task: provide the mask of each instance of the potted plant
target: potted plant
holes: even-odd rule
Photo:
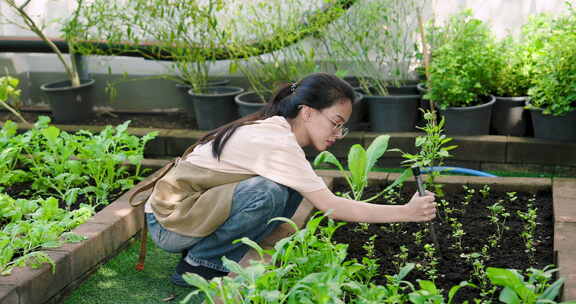
[[[525,136],[528,130],[529,112],[524,109],[528,98],[528,90],[532,84],[534,69],[534,63],[532,54],[527,46],[511,36],[507,36],[506,38],[499,42],[495,53],[498,62],[496,66],[495,77],[493,84],[492,93],[495,97],[495,102],[493,106],[491,122],[491,133],[499,135]]]
[[[200,129],[209,129],[234,119],[238,116],[234,96],[242,92],[242,88],[217,86],[213,88],[208,80],[210,70],[218,63],[218,68],[224,67],[230,62],[216,62],[219,60],[250,57],[268,54],[295,43],[317,31],[344,12],[354,1],[336,1],[308,15],[308,22],[302,22],[302,6],[293,4],[280,7],[274,4],[240,5],[245,9],[235,9],[218,0],[200,3],[193,1],[174,4],[165,0],[144,1],[136,0],[118,4],[114,1],[96,0],[91,3],[91,7],[96,8],[86,15],[94,24],[105,24],[95,29],[97,39],[104,40],[113,45],[127,46],[122,52],[140,52],[147,58],[173,60],[169,67],[176,73],[181,88],[192,87],[188,92],[193,105],[185,107],[193,111]],[[270,27],[268,22],[255,22],[256,13],[269,12],[270,10],[282,13],[284,17]],[[239,65],[233,62],[229,65],[229,73],[234,74]],[[239,14],[244,14],[247,9],[252,17],[247,21]],[[212,115],[220,116],[218,124],[212,119]],[[216,109],[217,105],[226,106],[226,108]],[[234,16],[222,19],[222,15]],[[221,102],[213,102],[215,97]]]
[[[414,43],[415,35],[417,1],[371,1],[356,8],[336,23],[326,38],[326,43],[332,55],[340,60],[349,60],[341,63],[338,69],[348,70],[347,64],[351,65],[350,70],[360,74],[352,79],[360,87],[363,95],[364,111],[368,114],[371,130],[377,132],[405,132],[414,130],[420,96],[416,89],[416,85],[412,84],[410,95],[400,95],[399,88],[409,76],[411,63],[415,57]]]
[[[314,49],[307,49],[301,42],[288,48],[283,48],[278,51],[259,56],[255,56],[237,63],[238,68],[247,79],[250,86],[250,90],[236,96],[235,100],[237,104],[240,115],[245,116],[255,112],[262,108],[270,98],[272,94],[279,86],[294,83],[308,74],[317,71],[317,67]]]
[[[447,134],[471,135],[488,134],[493,104],[495,100],[493,96],[489,95],[490,89],[493,85],[495,68],[497,62],[493,45],[494,41],[487,25],[477,19],[472,18],[472,10],[464,10],[450,17],[442,29],[445,33],[445,40],[437,49],[433,50],[433,56],[430,67],[430,77],[426,83],[427,91],[423,98],[430,100],[439,108],[440,112],[446,119],[445,129]]]
[[[542,40],[546,41],[538,55],[535,70],[534,84],[528,91],[530,98],[528,106],[530,110],[534,127],[534,136],[538,138],[562,141],[576,141],[576,88],[574,84],[576,80],[576,10],[569,4],[570,14],[554,18],[551,22],[549,34]]]
[[[17,4],[15,0],[5,0],[9,7],[24,22],[20,26],[34,33],[52,49],[56,56],[63,66],[68,79],[44,84],[40,88],[46,93],[55,122],[61,123],[76,122],[85,120],[89,118],[93,115],[93,101],[90,96],[90,92],[96,80],[88,78],[81,79],[79,70],[82,68],[78,55],[82,49],[78,47],[76,38],[84,29],[83,25],[78,18],[83,7],[83,0],[77,0],[77,8],[72,14],[71,18],[65,23],[63,28],[64,38],[68,46],[69,55],[70,62],[66,59],[61,49],[46,34],[43,29],[33,18],[28,11],[28,5],[33,2],[27,1],[21,5]]]
[[[123,53],[138,53],[148,59],[169,61],[163,64],[168,71],[152,78],[161,78],[175,81],[178,89],[184,93],[183,106],[189,117],[195,119],[200,130],[210,130],[236,119],[238,116],[233,97],[244,90],[239,87],[227,86],[230,80],[211,77],[213,68],[219,58],[218,48],[228,43],[231,29],[220,28],[218,16],[225,7],[211,2],[201,5],[194,1],[184,2],[175,5],[164,0],[147,1],[135,0],[124,3],[112,1],[91,1],[83,16],[90,24],[95,25],[84,39],[89,40],[105,40],[108,45],[120,48],[112,52]]]

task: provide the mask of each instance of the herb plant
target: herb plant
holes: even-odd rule
[[[153,132],[140,138],[126,133],[129,121],[114,128],[106,127],[101,133],[96,135],[86,131],[70,134],[50,125],[50,118],[41,116],[33,128],[21,134],[17,134],[17,125],[11,121],[6,121],[0,130],[0,230],[0,273],[9,274],[14,267],[27,265],[36,266],[42,263],[55,264],[40,249],[57,247],[64,242],[79,241],[82,237],[68,233],[93,215],[97,207],[107,205],[112,195],[130,188],[140,179],[143,172],[140,168],[144,145],[155,136]],[[11,188],[16,186],[25,189],[9,196]],[[83,203],[77,203],[80,197],[84,198]],[[127,170],[129,165],[135,168],[131,171]]]
[[[368,183],[368,174],[372,169],[378,160],[388,149],[389,135],[380,135],[374,139],[366,151],[360,144],[356,144],[351,147],[347,159],[349,171],[346,171],[337,158],[330,151],[324,151],[317,155],[314,161],[314,166],[319,166],[320,164],[327,163],[336,166],[345,178],[351,190],[352,194],[348,193],[344,193],[345,197],[356,200],[362,200],[364,190]],[[370,198],[363,200],[368,202],[375,199],[402,182],[412,174],[407,169],[395,182],[384,189],[384,190]]]
[[[20,90],[17,89],[19,83],[19,79],[8,76],[3,76],[5,77],[0,77],[0,105],[5,108],[13,114],[24,123],[29,126],[29,122],[25,120],[22,116],[10,103],[11,99],[17,99],[20,94]]]
[[[423,97],[433,102],[440,108],[473,106],[483,103],[480,97],[489,95],[493,85],[495,68],[498,64],[493,38],[488,26],[480,20],[472,18],[472,10],[464,10],[451,16],[444,26],[440,28],[442,44],[432,51],[433,56],[430,67],[430,77],[427,81],[428,92]]]
[[[534,80],[534,86],[529,90],[530,100],[530,104],[533,108],[542,109],[545,115],[561,116],[572,111],[576,110],[576,105],[574,101],[576,98],[576,89],[573,84],[576,77],[576,34],[572,32],[553,36],[543,51],[546,55],[541,56],[537,68],[538,72]]]
[[[425,132],[425,135],[416,137],[415,141],[415,145],[418,150],[417,154],[403,153],[402,157],[406,159],[401,163],[422,168],[437,166],[442,166],[444,159],[451,156],[449,152],[457,147],[456,145],[449,146],[445,146],[453,139],[443,134],[443,127],[445,123],[444,117],[437,124],[435,112],[429,111],[424,111],[424,118],[426,123],[423,127],[416,127]],[[435,178],[442,174],[438,171],[434,171],[429,173],[427,182],[435,191],[438,196],[442,196],[442,192],[441,185],[435,183]]]

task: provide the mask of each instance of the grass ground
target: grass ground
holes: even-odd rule
[[[139,242],[132,242],[127,249],[123,251],[103,265],[80,286],[61,302],[65,304],[129,304],[136,303],[140,304],[155,303],[179,303],[192,289],[175,286],[168,279],[181,255],[168,253],[156,247],[150,238],[148,242],[148,250],[145,268],[143,271],[136,271],[134,267],[138,258]]]

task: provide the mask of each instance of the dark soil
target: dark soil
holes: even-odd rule
[[[444,199],[447,205],[438,207],[438,216],[433,222],[440,248],[436,253],[438,275],[434,280],[425,270],[431,268],[430,259],[425,257],[424,244],[434,244],[430,231],[431,223],[423,223],[370,224],[366,230],[361,224],[349,223],[340,228],[334,235],[334,241],[349,244],[348,258],[360,261],[367,255],[366,245],[370,243],[369,238],[375,235],[374,246],[374,255],[378,260],[381,274],[375,277],[374,284],[386,285],[385,275],[397,275],[399,266],[397,255],[401,252],[401,245],[407,249],[408,255],[406,262],[417,263],[416,268],[405,278],[417,286],[417,279],[433,280],[438,288],[442,288],[445,296],[452,286],[458,285],[462,281],[468,281],[482,287],[482,283],[473,274],[473,264],[460,255],[481,252],[483,246],[489,245],[489,237],[496,232],[496,226],[489,221],[490,212],[486,207],[500,201],[510,215],[506,221],[509,230],[505,231],[498,247],[491,247],[483,257],[486,266],[524,270],[532,267],[540,269],[554,263],[552,197],[551,192],[525,193],[516,193],[516,201],[511,201],[507,194],[493,191],[484,199],[479,192],[479,188],[469,187],[475,191],[468,205],[463,204],[468,193],[463,189],[457,193],[447,193],[444,198],[437,198],[437,203]],[[525,212],[530,199],[534,199],[534,205],[537,209],[537,226],[535,234],[536,251],[532,258],[527,252],[521,235],[524,223],[516,211]],[[449,217],[457,218],[465,232],[460,249],[452,236],[453,230],[447,219],[447,207],[457,210]],[[482,299],[479,289],[461,288],[454,303],[462,303],[467,300],[474,304],[473,298]],[[394,200],[399,204],[405,204],[413,193],[402,193],[388,198],[388,202],[376,202],[386,204]],[[381,190],[384,186],[371,186],[365,196],[369,197]],[[423,235],[422,243],[418,243],[415,236],[418,231]],[[340,185],[334,191],[347,191],[347,187]],[[496,293],[492,298],[497,299]]]
[[[197,125],[195,120],[189,117],[184,113],[180,112],[166,113],[152,113],[148,114],[134,113],[118,113],[97,113],[92,119],[75,123],[65,123],[68,125],[94,125],[98,126],[111,125],[113,126],[121,124],[128,120],[131,120],[130,127],[147,128],[174,129],[197,129]],[[38,115],[49,116],[56,125],[50,112],[28,111],[20,113],[28,122],[33,123],[37,121]],[[20,122],[14,115],[6,111],[0,111],[0,123],[9,120],[16,122]]]

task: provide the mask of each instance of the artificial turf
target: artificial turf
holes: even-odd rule
[[[136,271],[134,267],[138,258],[139,246],[139,241],[133,242],[124,250],[104,264],[77,288],[64,298],[63,304],[129,304],[136,303],[140,304],[151,303],[179,303],[192,289],[173,285],[169,279],[181,255],[169,253],[157,248],[149,238],[146,263],[144,271]]]

